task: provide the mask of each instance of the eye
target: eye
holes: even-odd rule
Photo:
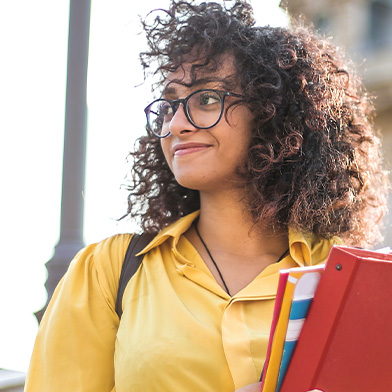
[[[203,92],[200,92],[198,102],[200,106],[206,106],[219,104],[220,106],[221,100],[219,94],[213,91],[207,91]]]
[[[171,116],[173,111],[171,106],[168,102],[164,101],[161,101],[157,109],[157,114],[160,118],[161,117]]]

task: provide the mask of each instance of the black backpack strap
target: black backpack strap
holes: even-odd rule
[[[129,281],[136,272],[142,262],[144,255],[136,256],[135,255],[145,248],[150,241],[154,238],[154,235],[149,233],[144,233],[140,235],[136,234],[132,237],[125,255],[120,276],[118,289],[115,308],[117,314],[119,318],[121,318],[122,312],[122,300],[125,289]]]

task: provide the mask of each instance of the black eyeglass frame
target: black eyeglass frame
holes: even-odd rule
[[[171,100],[164,98],[160,98],[155,100],[148,105],[144,110],[146,117],[148,130],[155,136],[159,138],[164,138],[168,137],[171,133],[170,131],[165,135],[155,133],[151,128],[149,124],[149,119],[150,107],[154,104],[158,102],[163,101],[168,102],[171,107],[173,111],[173,117],[181,104],[183,104],[184,112],[187,119],[192,125],[198,129],[209,129],[217,125],[223,116],[225,99],[228,96],[239,98],[245,98],[245,96],[239,94],[226,91],[222,90],[210,89],[201,89],[194,91],[186,97],[181,99]],[[194,95],[203,91],[208,92],[213,92],[218,94],[221,98],[221,111],[219,116],[217,120],[212,125],[205,127],[201,127],[196,125],[190,116],[189,112],[188,103],[189,99]]]

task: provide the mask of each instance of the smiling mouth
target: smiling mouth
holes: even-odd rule
[[[174,149],[174,156],[182,156],[199,152],[204,151],[211,147],[210,145],[204,144],[189,144],[187,145],[183,145],[175,146]]]

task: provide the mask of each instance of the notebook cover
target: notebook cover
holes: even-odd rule
[[[275,392],[277,386],[278,378],[285,340],[289,318],[290,311],[295,288],[298,281],[304,274],[318,270],[323,269],[322,265],[313,267],[304,267],[292,268],[288,270],[288,275],[280,312],[272,342],[272,346],[268,366],[266,369],[266,373],[264,381],[262,385],[262,392]],[[286,273],[287,270],[283,270],[282,273]]]
[[[279,392],[289,364],[290,362],[310,307],[313,301],[314,296],[324,269],[324,265],[314,267],[309,267],[309,271],[299,278],[296,285],[291,306],[288,325],[283,348],[283,352],[280,367],[276,392]]]
[[[280,392],[304,392],[315,388],[328,392],[367,392],[371,391],[384,392],[392,392],[392,368],[391,364],[392,342],[392,255],[338,246],[332,248],[314,299],[303,328]]]
[[[266,372],[267,367],[268,368],[270,357],[273,339],[275,332],[282,304],[284,293],[289,272],[287,268],[286,270],[281,270],[280,273],[277,292],[274,308],[268,344],[266,357],[261,376],[261,391],[265,381]]]

